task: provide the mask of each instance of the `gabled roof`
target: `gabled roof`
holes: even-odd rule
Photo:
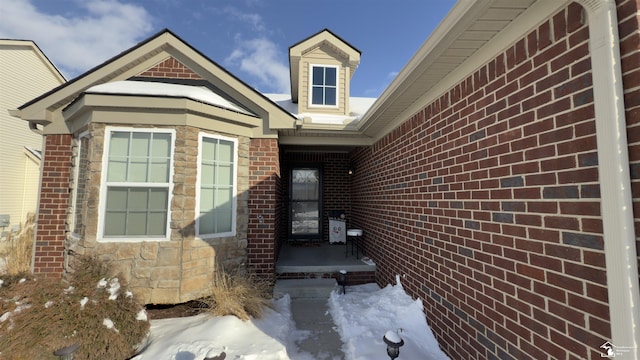
[[[6,39],[0,39],[0,47],[27,48],[31,50],[39,57],[42,62],[59,82],[63,83],[67,81],[64,76],[41,50],[35,42],[30,40]]]
[[[345,58],[349,64],[350,70],[350,74],[353,75],[360,61],[361,52],[350,44],[326,28],[293,45],[289,49],[290,78],[291,86],[292,101],[297,102],[298,96],[298,87],[299,61],[304,54],[326,43]]]
[[[84,93],[88,88],[109,82],[127,80],[152,67],[168,57],[174,58],[192,70],[205,80],[244,106],[252,113],[263,119],[265,132],[294,127],[295,118],[289,113],[263,95],[194,48],[169,30],[166,28],[148,39],[110,59],[68,82],[26,103],[18,108],[20,117],[25,120],[45,125],[45,133],[68,133],[61,110]]]
[[[295,130],[281,130],[280,142],[284,144],[303,145],[333,144],[343,137],[354,145],[365,146],[373,144],[452,87],[509,46],[536,25],[561,7],[566,5],[568,1],[548,0],[459,0],[395,78],[357,123],[354,130],[327,133],[328,138],[314,133],[303,139],[300,132]]]

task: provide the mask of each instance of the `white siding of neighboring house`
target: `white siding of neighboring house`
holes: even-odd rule
[[[29,41],[0,40],[0,214],[10,214],[11,225],[5,231],[17,226],[25,220],[28,213],[34,213],[36,209],[39,179],[39,159],[28,152],[26,147],[42,151],[42,136],[36,134],[29,129],[27,122],[9,115],[8,110],[14,109],[40,95],[63,83],[64,79],[33,44]]]

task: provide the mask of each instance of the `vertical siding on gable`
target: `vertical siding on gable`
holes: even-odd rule
[[[602,226],[588,27],[581,23],[581,6],[573,3],[533,30],[368,149],[355,150],[351,155],[359,168],[352,182],[352,210],[357,222],[368,234],[366,248],[379,267],[378,282],[390,283],[398,273],[407,291],[423,300],[428,320],[445,351],[454,359],[489,358],[511,359],[572,358],[599,358],[599,346],[611,337]]]

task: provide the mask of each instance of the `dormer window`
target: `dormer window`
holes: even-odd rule
[[[311,75],[312,73],[310,106],[337,106],[337,97],[338,87],[337,80],[338,68],[335,66],[327,66],[311,65]]]

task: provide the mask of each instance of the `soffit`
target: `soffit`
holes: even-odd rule
[[[359,125],[360,131],[374,138],[380,138],[392,129],[389,125],[414,114],[407,114],[407,109],[415,108],[415,104],[428,92],[485,46],[537,1],[535,0],[476,0],[472,1],[459,1],[448,15],[364,116]]]
[[[85,93],[66,108],[63,112],[66,124],[70,127],[72,132],[78,131],[89,121],[93,122],[126,125],[175,126],[186,125],[235,135],[252,137],[254,130],[262,125],[262,120],[250,115],[187,98],[134,95],[102,94]]]
[[[349,148],[357,146],[367,146],[371,144],[371,139],[358,132],[350,131],[323,131],[319,130],[313,131],[287,130],[279,131],[278,140],[280,144],[285,145],[314,146],[340,146]]]

